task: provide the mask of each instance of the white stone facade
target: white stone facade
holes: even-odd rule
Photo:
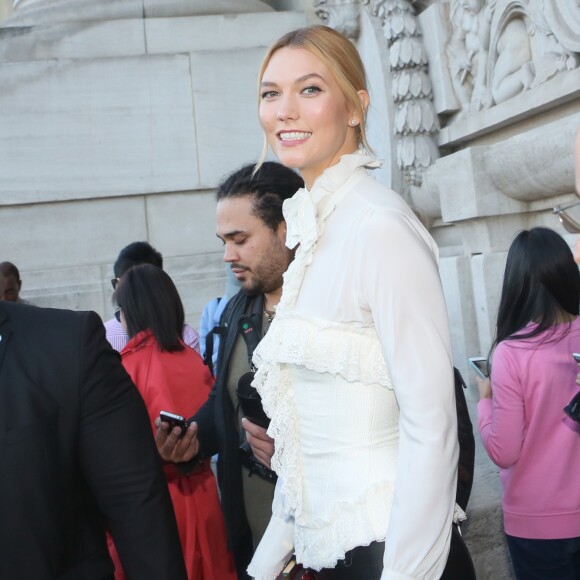
[[[202,308],[209,299],[223,294],[225,281],[221,247],[215,236],[213,190],[224,175],[259,156],[263,142],[257,119],[256,81],[259,64],[267,46],[286,31],[307,24],[303,12],[279,12],[257,0],[191,2],[177,1],[137,1],[21,0],[0,29],[0,225],[3,241],[1,259],[14,262],[21,270],[24,297],[38,305],[97,310],[105,319],[112,314],[110,277],[118,250],[132,241],[147,240],[164,254],[165,267],[179,287],[190,323],[197,327]]]

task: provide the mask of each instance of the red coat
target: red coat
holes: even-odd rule
[[[175,511],[189,580],[235,580],[237,576],[231,555],[227,550],[225,528],[215,480],[208,460],[190,475],[184,475],[171,463],[164,466]],[[155,433],[155,422],[161,410],[188,417],[194,415],[207,399],[213,383],[210,373],[198,353],[188,348],[178,352],[161,352],[151,332],[142,332],[131,339],[121,353],[123,364],[144,399],[151,420],[152,428]],[[123,580],[125,576],[117,565],[118,560],[113,553],[117,569],[116,580]]]

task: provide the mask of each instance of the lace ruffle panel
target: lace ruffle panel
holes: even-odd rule
[[[293,515],[299,525],[302,519],[302,468],[300,455],[299,422],[294,393],[287,366],[289,364],[303,366],[315,372],[338,375],[347,381],[370,385],[378,384],[388,388],[393,388],[387,367],[380,351],[380,345],[373,327],[360,327],[327,321],[306,319],[297,314],[285,312],[281,318],[278,312],[268,332],[267,338],[261,341],[254,354],[254,362],[258,368],[253,383],[261,396],[264,410],[271,419],[268,434],[276,440],[276,448],[272,461],[272,468],[281,476],[284,502],[284,513]]]
[[[327,373],[340,376],[348,382],[359,382],[365,384],[377,384],[392,389],[392,384],[386,363],[383,358],[379,340],[375,328],[371,326],[365,327],[319,319],[307,318],[295,312],[279,311],[268,332],[267,338],[260,342],[254,354],[254,363],[259,370],[266,365],[290,364],[303,366],[318,373]],[[254,383],[263,397],[262,390],[277,389],[276,380]]]
[[[295,400],[288,373],[281,369],[279,365],[264,364],[257,371],[252,385],[256,387],[261,396],[264,410],[271,419],[268,429],[268,433],[276,442],[274,455],[271,460],[271,467],[280,477],[282,481],[281,491],[283,498],[283,512],[296,518],[302,514],[302,469],[299,450],[299,425]]]
[[[334,567],[339,559],[343,559],[347,551],[359,546],[365,546],[374,541],[384,541],[386,536],[394,493],[394,484],[390,482],[384,482],[371,487],[358,501],[336,504],[333,518],[327,525],[315,527],[295,525],[295,551],[298,561],[311,568],[317,570]]]

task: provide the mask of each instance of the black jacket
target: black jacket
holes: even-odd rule
[[[250,562],[253,552],[252,537],[244,507],[242,481],[242,468],[239,449],[240,441],[236,425],[237,419],[227,388],[230,361],[236,340],[243,340],[237,333],[238,319],[245,313],[252,311],[263,312],[263,299],[262,295],[250,299],[241,289],[229,302],[222,316],[220,324],[221,328],[217,365],[218,376],[208,400],[193,418],[198,423],[198,433],[202,456],[207,457],[219,453],[217,467],[222,506],[228,537],[228,545],[234,556],[239,577],[247,578],[246,569]]]
[[[109,556],[105,535],[105,523],[109,525],[128,578],[185,579],[186,575],[172,505],[152,434],[149,418],[142,399],[122,366],[119,356],[106,341],[102,321],[95,313],[66,311],[0,302],[0,569],[0,578],[21,580],[100,580],[113,577],[113,564]]]

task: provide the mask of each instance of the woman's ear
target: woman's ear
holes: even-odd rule
[[[361,102],[363,111],[365,114],[367,110],[370,103],[370,98],[368,92],[365,90],[358,90],[357,93]],[[360,121],[362,124],[364,121],[362,118]]]

